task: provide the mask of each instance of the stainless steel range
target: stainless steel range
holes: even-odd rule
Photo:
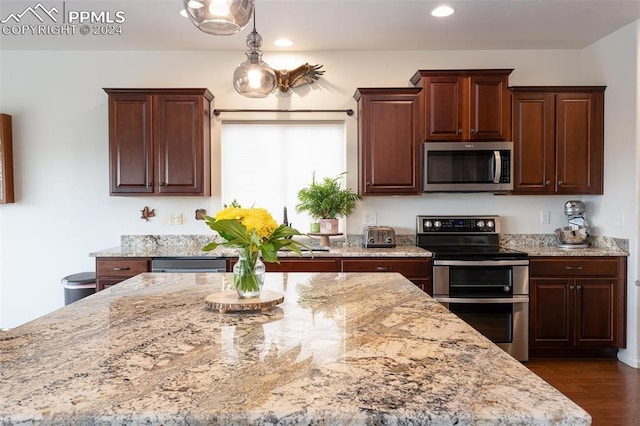
[[[529,261],[526,253],[500,247],[499,242],[500,223],[499,216],[430,216],[418,215],[416,245],[433,252],[433,280],[434,298],[519,361],[528,361],[529,305]]]

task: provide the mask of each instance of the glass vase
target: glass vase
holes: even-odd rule
[[[239,258],[233,268],[234,285],[237,293],[240,298],[250,298],[259,297],[264,283],[266,268],[260,257],[260,250],[253,251],[246,249],[239,249],[238,254]]]

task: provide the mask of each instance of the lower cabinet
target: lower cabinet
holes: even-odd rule
[[[340,257],[332,257],[330,258],[316,258],[312,259],[296,258],[280,258],[278,263],[274,263],[264,262],[267,272],[341,272]],[[229,263],[228,271],[231,272],[233,267],[238,259],[236,258],[230,258]]]
[[[433,294],[431,278],[431,259],[426,257],[414,258],[371,257],[373,258],[342,258],[342,272],[398,272],[418,286],[429,295]]]
[[[303,259],[295,259],[297,258],[285,259],[280,258],[278,263],[265,263],[267,272],[341,272],[340,258],[325,258]]]
[[[532,258],[530,262],[530,357],[550,356],[615,356],[618,348],[626,346],[626,258],[622,257],[552,257],[548,258]]]
[[[150,271],[150,258],[142,258],[126,257],[122,258],[112,257],[107,258],[96,258],[96,291],[100,291],[106,288],[132,277],[141,273]]]
[[[296,258],[280,258],[278,263],[265,263],[267,272],[398,272],[432,296],[431,271],[431,259],[427,257],[406,258],[402,257],[353,257],[349,258],[337,257]],[[150,258],[116,257],[96,258],[97,281],[96,290],[99,291],[141,273],[150,271]],[[237,262],[237,258],[228,258],[227,265],[227,270],[232,271],[233,265]]]

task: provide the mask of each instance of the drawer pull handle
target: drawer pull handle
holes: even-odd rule
[[[113,270],[116,271],[126,271],[130,270],[130,267],[113,267]]]
[[[584,268],[581,266],[565,266],[565,269],[568,270],[581,270]]]
[[[376,270],[381,271],[392,271],[393,269],[393,267],[386,267],[382,266],[378,266],[377,265]]]

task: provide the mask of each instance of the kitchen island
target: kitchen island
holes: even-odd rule
[[[588,425],[592,421],[588,414],[397,273],[268,273],[264,288],[284,294],[284,302],[266,312],[219,313],[205,308],[204,299],[212,293],[231,289],[232,275],[221,273],[162,274],[145,273],[0,335],[0,424],[143,424],[147,425],[262,424],[324,424],[328,425],[393,424],[449,425],[456,424]]]

